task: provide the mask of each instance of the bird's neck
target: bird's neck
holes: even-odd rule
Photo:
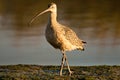
[[[51,20],[49,20],[52,25],[54,25],[58,23],[57,20],[57,13],[52,13],[51,12],[50,17],[49,19]]]

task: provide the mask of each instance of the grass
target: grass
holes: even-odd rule
[[[99,66],[71,66],[71,70],[75,72],[74,73],[72,76],[68,76],[68,72],[67,67],[65,67],[63,72],[63,76],[59,76],[59,72],[60,66],[50,66],[34,65],[26,65],[21,64],[17,65],[1,65],[0,68],[0,80],[120,80],[120,66],[109,66],[105,65]]]

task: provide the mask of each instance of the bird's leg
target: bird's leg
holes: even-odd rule
[[[62,72],[65,60],[65,53],[62,51],[63,56],[62,59],[60,72],[60,76],[62,76]]]
[[[66,54],[65,55],[65,60],[68,68],[69,74],[70,77],[73,72],[72,70],[71,72],[69,65]]]

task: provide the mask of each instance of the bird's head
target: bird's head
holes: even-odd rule
[[[53,13],[56,13],[57,9],[57,7],[55,3],[50,3],[48,6],[47,12],[48,11],[49,11]]]
[[[34,17],[30,22],[30,24],[39,16],[47,12],[56,13],[57,11],[57,7],[55,3],[51,3],[48,5],[48,9],[45,10]]]

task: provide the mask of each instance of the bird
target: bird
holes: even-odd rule
[[[36,16],[31,19],[30,24],[39,16],[47,12],[51,13],[49,15],[48,23],[45,31],[45,35],[48,42],[55,48],[60,50],[62,54],[62,59],[59,73],[60,76],[64,75],[62,74],[63,72],[63,68],[65,63],[65,61],[69,72],[70,77],[72,73],[73,75],[73,71],[71,71],[68,61],[66,53],[66,51],[79,50],[84,51],[84,46],[86,43],[86,41],[82,40],[79,38],[78,37],[74,31],[68,27],[59,23],[57,20],[57,6],[56,4],[52,2],[53,3],[48,4],[48,8],[42,12],[37,14]]]

